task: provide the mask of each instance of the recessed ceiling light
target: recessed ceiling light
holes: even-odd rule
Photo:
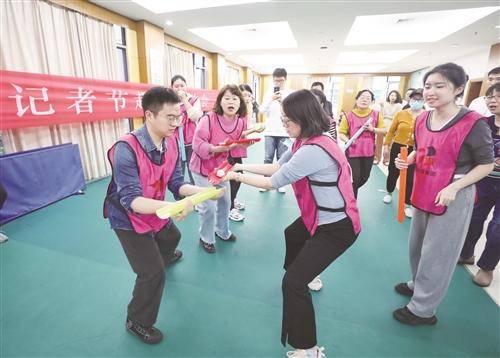
[[[231,26],[225,26],[198,28],[188,29],[193,33],[211,43],[226,51],[235,51],[265,49],[296,48],[297,44],[289,25],[285,20],[280,22],[276,22],[252,24],[247,24]]]
[[[389,14],[379,15],[357,16],[345,41],[345,45],[350,46],[355,45],[359,45],[399,43],[415,43],[436,42],[457,31],[499,10],[500,7],[487,7],[440,11],[420,12],[401,14]],[[398,21],[398,20],[415,19],[412,21]]]
[[[165,25],[170,26],[172,26],[174,24],[173,21],[170,20],[166,20]]]
[[[500,29],[500,25],[496,25],[495,28]]]
[[[417,52],[417,49],[410,49],[406,50],[401,50],[379,51],[349,51],[340,53],[337,59],[337,64],[372,64],[393,63],[397,62]]]
[[[266,2],[270,0],[201,0],[179,1],[170,1],[148,0],[131,0],[131,1],[156,14],[176,12],[182,11],[199,9],[217,7],[237,5],[251,3]]]
[[[456,48],[460,46],[459,44],[453,43],[455,44],[451,44],[451,47]]]

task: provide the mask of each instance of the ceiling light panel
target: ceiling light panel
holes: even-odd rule
[[[436,42],[452,34],[484,17],[489,15],[500,9],[500,7],[487,7],[453,10],[395,14],[360,16],[356,17],[344,44],[348,46],[355,45],[386,44],[407,43],[417,43]]]
[[[309,68],[300,66],[296,67],[294,67],[284,66],[288,74],[305,74],[310,73],[310,72]],[[276,67],[284,67],[282,66],[277,66],[275,67],[261,67],[257,68],[257,72],[261,74],[272,74]]]
[[[256,67],[270,67],[274,66],[278,67],[295,66],[303,66],[304,62],[302,55],[298,54],[264,54],[260,55],[242,55],[238,57]]]
[[[341,52],[337,59],[337,64],[373,64],[394,63],[399,61],[417,52],[417,49],[411,49],[407,50],[400,50],[378,51],[355,51]]]
[[[194,0],[184,1],[162,0],[164,1],[156,0],[131,0],[131,1],[156,14],[170,13],[191,10],[207,8],[229,6],[252,3],[266,2],[270,0]]]
[[[195,28],[188,30],[211,43],[226,51],[236,51],[265,49],[288,48],[297,48],[297,43],[289,26],[288,22],[273,22],[269,23],[264,23],[217,27]]]
[[[347,66],[339,65],[341,66],[336,66],[332,69],[331,73],[373,73],[378,72],[385,68],[387,66],[381,65],[371,65]]]

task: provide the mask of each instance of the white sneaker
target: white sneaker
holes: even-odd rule
[[[315,291],[319,291],[323,286],[323,284],[321,280],[319,275],[318,274],[308,285],[309,289]]]
[[[406,217],[408,218],[412,218],[413,213],[412,210],[411,206],[407,206],[406,208],[405,206],[404,212]]]
[[[280,193],[286,193],[286,191],[285,187],[281,187],[276,190]]]
[[[393,194],[390,193],[386,194],[383,198],[383,202],[387,204],[388,204],[392,202],[392,195]]]
[[[326,357],[326,356],[324,352],[324,347],[320,347],[316,346],[307,350],[299,349],[292,351],[290,351],[286,353],[288,358],[322,358]]]
[[[0,243],[2,243],[8,241],[8,237],[5,233],[0,231]]]
[[[257,189],[261,192],[267,192],[267,189],[263,188],[262,188]]]
[[[244,210],[245,208],[245,204],[244,204],[240,202],[235,199],[234,202],[234,208],[238,209],[239,210]]]
[[[238,209],[234,208],[230,210],[229,219],[233,221],[242,221],[244,220],[244,216],[239,213]]]

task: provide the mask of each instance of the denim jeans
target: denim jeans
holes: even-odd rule
[[[279,160],[284,153],[289,149],[284,143],[288,137],[275,136],[265,136],[265,153],[264,164],[272,164],[276,153],[276,159]]]
[[[478,201],[474,206],[473,212],[465,243],[461,253],[461,258],[468,258],[473,256],[475,246],[483,231],[484,223],[488,216],[492,208],[494,208],[493,217],[488,226],[486,233],[486,246],[477,264],[482,270],[493,271],[500,260],[500,179],[494,178],[486,177],[479,181],[476,185],[478,197]]]
[[[197,205],[200,223],[200,228],[199,230],[201,239],[207,243],[215,243],[215,233],[223,239],[228,239],[232,234],[229,230],[230,195],[230,187],[229,182],[222,182],[215,187],[219,188],[224,188],[225,192],[223,196],[217,200],[209,200]],[[208,182],[208,178],[193,172],[193,174],[195,185],[202,187],[210,187],[213,185]]]

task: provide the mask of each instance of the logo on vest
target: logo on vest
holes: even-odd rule
[[[418,148],[417,152],[419,157],[422,158],[420,162],[420,168],[417,168],[416,171],[425,175],[434,176],[438,175],[437,174],[435,170],[430,170],[434,163],[434,159],[436,155],[436,151],[435,147],[431,146],[430,146],[426,148]]]

